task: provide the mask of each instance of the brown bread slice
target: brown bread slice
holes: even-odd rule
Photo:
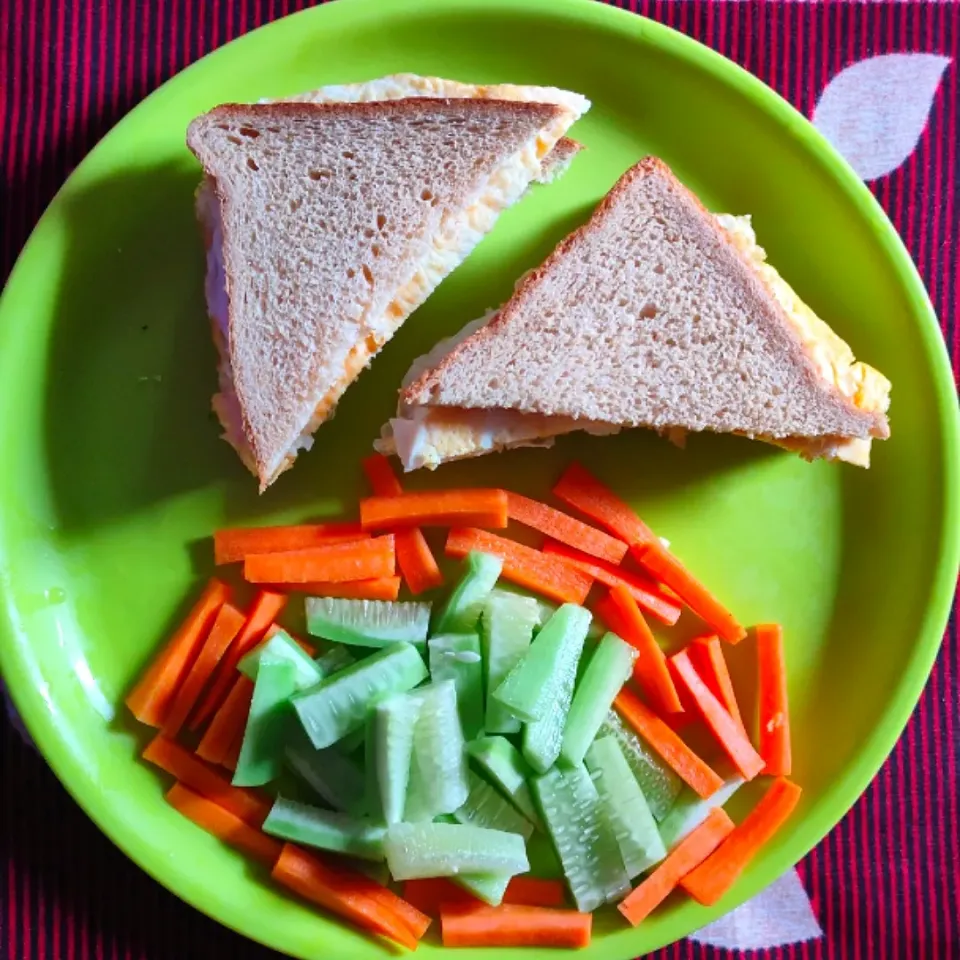
[[[540,172],[540,162],[576,117],[557,105],[470,99],[407,99],[398,101],[345,104],[286,103],[220,106],[191,123],[186,141],[203,166],[208,182],[197,201],[210,241],[222,240],[222,279],[228,314],[220,329],[222,395],[216,405],[229,438],[265,489],[310,442],[310,434],[332,414],[340,396],[397,328],[490,229],[501,211],[515,201]]]

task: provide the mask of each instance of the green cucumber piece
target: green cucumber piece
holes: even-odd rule
[[[420,700],[416,695],[398,694],[378,704],[374,714],[374,735],[376,764],[376,777],[384,820],[388,824],[402,821],[410,779],[415,729],[420,712]]]
[[[425,810],[431,817],[441,814],[451,814],[465,802],[468,792],[465,746],[457,706],[457,694],[453,681],[447,680],[431,684],[417,691],[416,695],[420,702],[420,712],[414,732],[414,758],[418,776],[418,785]]]
[[[614,699],[632,673],[637,656],[637,650],[613,633],[605,633],[590,658],[583,676],[577,685],[565,724],[560,755],[569,765],[581,763],[611,707]]]
[[[422,647],[428,634],[431,606],[429,602],[404,602],[361,599],[311,598],[306,599],[307,630],[310,634],[330,640],[357,646],[382,647],[398,642],[406,642]]]
[[[317,751],[301,728],[295,727],[283,751],[283,759],[287,766],[322,799],[337,810],[357,815],[364,812],[366,797],[366,784],[365,771],[354,758],[343,753],[336,746]]]
[[[281,768],[281,748],[292,719],[289,700],[295,689],[296,669],[288,660],[275,661],[264,658],[260,661],[249,713],[241,748],[232,782],[236,786],[256,786],[268,783],[279,775]]]
[[[374,711],[368,716],[365,726],[364,757],[365,781],[365,814],[375,821],[381,823],[385,822],[379,786],[378,770],[376,726],[376,712]]]
[[[539,611],[537,601],[530,597],[494,590],[487,599],[481,617],[481,636],[487,698],[484,728],[489,733],[516,733],[520,731],[520,722],[505,706],[490,695],[524,656],[532,641],[534,629],[539,625]]]
[[[383,861],[385,857],[383,844],[386,828],[371,821],[356,818],[278,797],[262,826],[264,833],[292,842],[372,861]]]
[[[405,823],[391,825],[387,831],[384,844],[387,862],[394,880],[402,880],[472,874],[516,875],[529,869],[524,840],[520,835],[478,827],[440,822],[411,824]]]
[[[607,736],[596,739],[587,752],[585,762],[599,794],[601,807],[617,839],[628,877],[634,878],[664,858],[667,852],[653,816],[638,784],[614,737]]]
[[[563,604],[533,640],[526,653],[493,692],[494,699],[505,706],[510,713],[526,723],[532,723],[554,711],[558,680],[569,680],[571,688],[576,674],[576,665],[591,619],[590,611],[573,604]],[[569,672],[569,678],[558,676],[563,671]]]
[[[535,827],[542,828],[542,824],[528,785],[528,780],[534,776],[534,772],[517,749],[507,740],[500,736],[478,738],[467,745],[467,752],[480,769],[485,773],[513,804]]]
[[[626,726],[615,710],[610,710],[599,732],[599,736],[614,735],[644,795],[655,819],[659,822],[667,815],[683,785],[678,775],[630,728]]]
[[[585,768],[580,765],[568,769],[556,767],[532,781],[533,789],[538,798],[547,828],[578,910],[590,913],[606,902],[622,897],[630,890],[630,884],[617,841],[609,824],[601,812],[597,790]]]
[[[470,551],[464,561],[464,572],[437,618],[432,632],[436,634],[455,633],[471,633],[477,630],[484,603],[497,581],[503,566],[501,559],[478,551]]]
[[[740,777],[733,777],[725,782],[713,795],[706,799],[701,799],[691,788],[685,787],[676,800],[670,811],[659,825],[660,834],[663,842],[669,852],[704,821],[713,809],[724,806],[729,799],[746,782]]]
[[[456,884],[482,901],[492,906],[499,906],[502,902],[512,876],[508,874],[461,874],[449,878]]]
[[[328,677],[354,664],[356,660],[345,647],[337,645],[333,647],[314,661],[324,678]]]
[[[533,824],[528,820],[493,787],[472,772],[468,772],[469,793],[465,802],[453,815],[454,819],[460,823],[489,828],[522,835],[525,839],[529,839],[534,829]]]
[[[286,632],[281,630],[273,634],[269,639],[244,656],[238,664],[238,669],[252,681],[256,681],[261,660],[288,661],[294,668],[294,682],[296,691],[303,690],[318,684],[324,675],[319,667],[293,639]]]
[[[576,683],[578,664],[583,650],[586,629],[589,624],[589,613],[587,621],[581,620],[581,627],[566,630],[553,671],[545,684],[549,707],[540,720],[524,725],[522,737],[522,753],[527,762],[539,773],[545,773],[557,760],[561,751],[568,712],[570,708]]]
[[[480,733],[483,725],[483,665],[480,650],[480,638],[475,634],[444,634],[431,637],[429,641],[429,668],[432,682],[452,681],[456,689],[457,703],[463,734],[466,739],[472,739]]]
[[[294,697],[292,702],[303,726],[315,747],[319,749],[329,746],[362,726],[373,709],[377,701],[393,693],[410,690],[426,679],[427,671],[422,658],[414,646],[406,643],[396,643],[321,681],[319,685]]]
[[[468,873],[455,875],[450,878],[456,884],[489,905],[498,906],[502,903],[508,885],[512,878],[510,874],[497,874],[493,873],[475,874]],[[454,815],[440,815],[433,822],[455,824],[459,822]]]
[[[348,755],[355,753],[366,741],[367,733],[366,725],[358,728],[351,733],[337,741],[334,747],[343,754]]]
[[[430,804],[428,792],[414,755],[410,767],[407,791],[404,808],[403,822],[417,823],[422,822],[431,822],[435,816]]]

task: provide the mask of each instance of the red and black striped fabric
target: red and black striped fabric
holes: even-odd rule
[[[120,117],[168,77],[213,48],[250,29],[307,5],[299,0],[0,0],[0,228],[0,278],[5,279],[32,226],[71,170]],[[860,2],[788,2],[784,0],[652,0],[621,4],[686,32],[738,62],[775,88],[809,117],[826,82],[856,60],[888,53],[929,53],[948,58],[919,143],[903,164],[871,184],[917,261],[942,322],[956,373],[960,370],[960,252],[960,207],[957,203],[960,3],[923,0]],[[960,823],[958,819],[960,703],[957,618],[954,613],[933,676],[898,747],[860,803],[798,869],[826,935],[807,944],[750,952],[751,957],[921,960],[960,957]],[[0,724],[0,960],[113,960],[121,958],[266,957],[269,953],[188,908],[131,864],[95,829],[10,724]],[[741,956],[733,952],[686,941],[659,952],[656,957],[704,960]]]

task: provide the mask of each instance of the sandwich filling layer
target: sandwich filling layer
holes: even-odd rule
[[[431,470],[444,461],[481,455],[488,452],[526,446],[551,446],[556,436],[579,430],[599,435],[619,432],[620,426],[596,421],[503,410],[488,410],[401,405],[397,416],[384,426],[381,439],[374,444],[379,451],[398,455],[406,471],[426,467]],[[758,244],[748,216],[720,215],[715,217],[731,241],[781,307],[820,379],[849,399],[859,410],[885,412],[889,406],[890,382],[878,371],[856,360],[849,346],[797,296],[792,288],[766,260],[766,253]],[[835,437],[756,437],[810,458],[841,459],[859,466],[869,466],[871,439]],[[495,310],[414,363],[405,380],[404,387],[433,366],[467,337],[493,318]],[[665,431],[671,441],[682,445],[687,432],[680,426]]]

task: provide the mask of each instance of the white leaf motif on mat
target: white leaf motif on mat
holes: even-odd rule
[[[824,935],[812,909],[808,896],[795,870],[791,870],[751,900],[692,935],[690,939],[718,948],[737,950],[764,949],[816,939]]]
[[[883,55],[862,60],[847,67],[832,78],[822,92],[813,113],[813,123],[839,151],[863,179],[870,180],[886,175],[901,165],[914,150],[926,125],[941,78],[951,58],[923,53]]]

